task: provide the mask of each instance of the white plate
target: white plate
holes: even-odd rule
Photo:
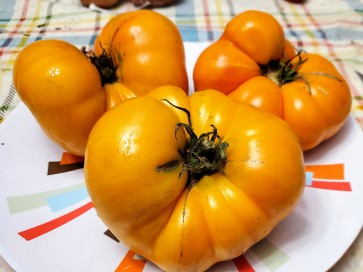
[[[104,234],[107,229],[97,216],[91,205],[84,183],[82,168],[56,174],[48,174],[48,169],[58,164],[64,153],[45,136],[32,116],[24,105],[20,104],[0,127],[0,252],[3,256],[16,271],[110,271],[121,270],[125,265],[133,267],[133,271],[157,271],[157,267],[135,255],[122,245]],[[325,271],[335,264],[352,243],[361,229],[363,221],[363,172],[361,166],[363,162],[363,138],[361,129],[351,116],[341,131],[330,140],[322,144],[316,149],[305,154],[306,165],[319,165],[312,176],[311,170],[307,171],[307,187],[302,199],[292,214],[273,231],[270,235],[239,258],[214,265],[209,271],[237,271],[249,267],[256,271]],[[206,44],[186,43],[187,63],[190,77],[194,61]],[[320,174],[317,169],[330,164],[337,172],[326,171]],[[79,167],[78,163],[60,167],[64,172],[68,166]]]

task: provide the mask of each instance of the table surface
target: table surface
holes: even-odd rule
[[[256,0],[252,1],[214,0],[185,0],[168,7],[154,9],[170,18],[177,26],[185,42],[212,42],[219,38],[227,22],[235,15],[243,11],[253,9],[272,13],[284,28],[286,36],[295,46],[308,52],[320,54],[332,61],[339,71],[346,79],[352,92],[353,100],[351,113],[363,129],[363,0],[308,0],[303,4],[294,4],[281,0]],[[0,124],[20,102],[12,83],[12,68],[15,59],[20,50],[33,41],[49,38],[63,39],[79,47],[84,46],[91,48],[96,37],[100,30],[115,14],[136,9],[132,4],[124,1],[114,8],[109,10],[100,10],[94,6],[90,8],[83,7],[78,0],[2,0],[0,12]],[[331,271],[363,271],[363,235],[362,230],[356,240]],[[0,257],[0,271],[12,271],[4,259]]]

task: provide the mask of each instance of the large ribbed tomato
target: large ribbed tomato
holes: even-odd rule
[[[285,38],[283,30],[278,21],[269,14],[258,11],[246,11],[233,18],[227,25],[220,39],[205,49],[199,57],[195,65],[193,75],[196,91],[212,88],[227,94],[239,101],[246,102],[265,110],[273,113],[286,121],[298,136],[303,149],[307,150],[315,147],[323,141],[333,136],[343,125],[350,111],[351,103],[351,94],[347,83],[335,68],[333,64],[323,57],[315,54],[309,54],[302,52],[296,52],[292,46]]]
[[[96,41],[95,48],[96,53],[79,49],[67,42],[59,40],[43,40],[32,43],[24,48],[18,55],[13,68],[14,85],[21,99],[30,110],[48,136],[56,143],[67,151],[76,155],[83,156],[90,131],[97,120],[105,111],[122,101],[139,95],[143,95],[155,87],[171,84],[179,87],[188,93],[188,80],[186,72],[184,49],[180,34],[174,24],[166,17],[150,10],[141,10],[116,16],[104,27]],[[162,33],[158,39],[154,39],[158,33]]]
[[[157,87],[165,85],[174,85],[188,92],[188,79],[185,64],[185,55],[183,42],[180,34],[176,26],[166,17],[156,12],[149,10],[139,10],[120,14],[111,19],[104,27],[94,43],[95,53],[99,56],[105,53],[111,56],[116,70],[117,81],[124,85],[137,95],[142,95]]]
[[[101,78],[96,68],[80,49],[67,42],[59,40],[41,40],[32,43],[23,49],[16,58],[13,69],[13,75],[14,85],[20,98],[30,110],[44,131],[53,141],[66,150],[76,155],[83,156],[90,131],[95,123],[105,111],[105,98],[104,89],[101,83]]]
[[[91,132],[85,155],[85,176],[87,188],[99,216],[117,238],[135,252],[148,259],[166,271],[203,271],[215,263],[237,257],[268,234],[276,225],[292,211],[302,194],[304,186],[304,172],[302,151],[297,138],[288,125],[277,117],[249,105],[238,102],[216,91],[211,90],[198,92],[189,97],[181,89],[166,86],[151,92],[146,96],[130,99],[111,109],[100,118]]]

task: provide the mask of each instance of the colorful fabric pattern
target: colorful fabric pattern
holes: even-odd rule
[[[199,42],[204,41],[213,41],[219,38],[227,22],[235,15],[245,10],[254,9],[268,12],[275,16],[283,26],[285,30],[286,37],[292,41],[297,48],[301,48],[309,52],[322,54],[334,63],[343,76],[347,79],[354,98],[352,113],[363,127],[363,71],[362,67],[363,59],[363,29],[362,24],[363,3],[359,0],[337,0],[333,2],[325,0],[306,1],[305,5],[297,4],[291,4],[283,0],[264,0],[246,1],[218,0],[214,1],[206,0],[184,0],[173,6],[154,9],[169,17],[178,27],[185,41]],[[82,6],[78,0],[3,0],[0,9],[0,84],[0,120],[4,119],[20,101],[12,84],[12,66],[18,53],[23,47],[36,40],[54,38],[68,41],[79,47],[84,46],[92,47],[95,38],[101,29],[114,14],[136,9],[131,3],[123,3],[111,10],[103,11],[93,6],[89,9]]]
[[[363,129],[363,0],[308,0],[303,4],[293,4],[283,0],[256,0],[252,1],[238,0],[180,0],[178,4],[163,8],[154,8],[158,12],[167,16],[176,24],[185,42],[197,42],[214,41],[219,38],[227,22],[235,15],[243,11],[253,9],[271,13],[284,27],[286,37],[298,48],[308,52],[320,54],[332,61],[340,72],[346,79],[353,95],[352,114]],[[36,40],[53,38],[65,40],[79,47],[84,46],[91,48],[96,37],[102,28],[114,14],[135,10],[133,4],[123,1],[116,7],[110,10],[102,10],[94,6],[87,8],[82,6],[79,0],[1,0],[0,13],[0,123],[6,119],[14,108],[19,104],[20,100],[12,83],[12,68],[17,54],[27,45]],[[362,232],[357,240],[339,263],[331,271],[363,271],[363,238]]]

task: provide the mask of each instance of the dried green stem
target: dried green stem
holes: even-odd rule
[[[176,108],[185,112],[188,118],[188,124],[183,123],[181,122],[176,124],[175,131],[175,136],[176,138],[177,132],[180,128],[184,128],[189,137],[185,146],[182,150],[178,150],[181,156],[183,165],[179,176],[186,171],[188,172],[189,185],[191,185],[198,181],[203,176],[212,174],[218,172],[224,174],[224,167],[227,161],[226,150],[229,145],[224,141],[222,139],[218,134],[217,128],[213,125],[211,131],[202,134],[197,136],[193,130],[189,111],[187,109],[179,107],[166,100],[163,100]],[[174,169],[180,165],[180,161],[172,161],[157,167],[156,171],[163,172],[166,168],[170,169],[171,164]]]
[[[98,56],[93,52],[91,51],[87,51],[85,47],[82,47],[81,50],[89,59],[91,62],[97,69],[100,75],[102,84],[115,82],[117,80],[116,71],[113,61],[110,55],[103,49],[102,54]]]
[[[323,72],[313,72],[301,74],[300,70],[301,66],[309,60],[307,58],[303,59],[302,56],[303,51],[299,50],[295,56],[291,59],[282,58],[281,60],[276,60],[272,61],[266,65],[261,66],[261,74],[267,77],[273,81],[280,86],[293,81],[299,80],[303,81],[306,85],[310,95],[312,94],[311,87],[309,82],[306,77],[307,75],[323,76],[331,78],[339,81],[343,81],[336,76]],[[299,58],[296,62],[292,62],[295,58]]]
[[[298,51],[296,55],[298,58],[298,62],[292,62],[293,58],[289,60],[284,59],[271,61],[270,63],[261,67],[262,74],[266,76],[275,82],[280,86],[287,83],[295,80],[300,77],[299,72],[300,67],[308,60],[306,59],[302,59],[301,55],[303,51]]]

